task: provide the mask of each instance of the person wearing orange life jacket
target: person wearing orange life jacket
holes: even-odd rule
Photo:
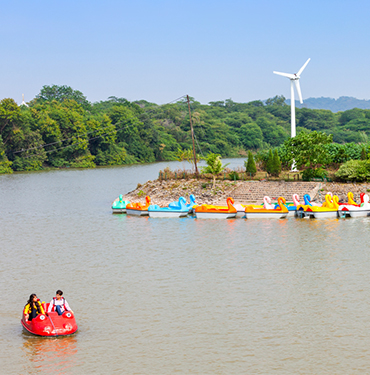
[[[73,313],[68,303],[64,297],[62,297],[63,293],[61,290],[57,290],[56,293],[56,297],[53,297],[48,307],[48,313],[54,311],[58,312],[58,315],[62,315],[65,311],[69,311]]]
[[[36,318],[37,315],[41,314],[45,314],[45,312],[41,303],[36,294],[31,294],[28,301],[24,308],[23,314],[24,314],[25,319],[26,323],[28,321],[32,321],[32,319]]]

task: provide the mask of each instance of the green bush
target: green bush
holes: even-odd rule
[[[315,170],[309,169],[307,169],[302,172],[302,179],[305,181],[309,181],[312,179],[317,178],[321,178],[323,179],[327,177],[327,175],[328,175],[326,170],[320,167],[321,168],[313,169]]]
[[[368,146],[359,144],[357,144],[352,142],[344,144],[333,143],[322,146],[327,150],[329,159],[328,161],[334,163],[342,163],[346,162],[350,160],[357,160],[361,159],[362,150]]]
[[[363,147],[361,153],[361,160],[366,160],[367,158],[367,154],[366,147]]]
[[[271,149],[270,149],[268,154],[268,158],[266,164],[266,170],[268,174],[272,175],[273,167],[273,154]]]
[[[251,151],[249,151],[248,154],[248,160],[244,162],[245,168],[246,166],[246,173],[252,176],[255,176],[257,171],[257,169],[255,163],[254,158]]]
[[[92,161],[96,158],[92,155],[83,155],[85,156],[81,156],[75,159],[70,165],[73,168],[95,168],[96,166],[94,162]]]
[[[339,180],[344,181],[352,181],[361,182],[370,180],[370,160],[349,160],[341,166],[335,175]]]
[[[126,152],[124,148],[117,145],[111,145],[108,149],[104,151],[100,150],[97,151],[95,162],[98,165],[119,165],[124,164],[126,155]]]
[[[13,171],[11,167],[12,164],[13,163],[7,160],[2,160],[4,161],[0,161],[0,174],[9,174],[13,173]]]
[[[238,180],[240,179],[239,174],[235,171],[233,171],[228,174],[230,175],[228,175],[230,180]]]
[[[275,149],[273,155],[271,166],[270,174],[275,177],[278,177],[280,174],[282,168],[281,167],[281,162],[279,158],[277,149]]]
[[[41,170],[42,168],[42,161],[37,158],[29,157],[31,158],[23,158],[16,156],[13,162],[12,168],[16,171],[32,171]]]

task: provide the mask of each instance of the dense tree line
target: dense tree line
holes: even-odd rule
[[[11,173],[12,171],[35,170],[51,167],[88,167],[125,164],[166,160],[175,160],[180,150],[189,150],[192,146],[188,108],[185,98],[173,104],[159,105],[142,100],[131,102],[123,98],[111,97],[104,101],[90,103],[82,93],[67,86],[44,86],[36,97],[27,106],[18,106],[13,99],[4,99],[0,101],[0,173]],[[285,97],[277,96],[264,102],[256,101],[245,103],[237,103],[230,100],[211,102],[205,106],[191,98],[192,119],[196,141],[197,152],[204,155],[211,153],[219,154],[225,157],[245,156],[247,151],[266,150],[280,146],[290,137],[290,107],[285,104]],[[332,136],[334,142],[332,147],[333,159],[337,158],[339,163],[348,160],[347,151],[340,148],[350,141],[357,153],[357,144],[367,142],[370,131],[370,110],[353,109],[343,112],[333,113],[327,110],[315,110],[303,108],[296,111],[297,123],[297,131],[321,131]],[[279,150],[279,157],[284,160],[283,156]]]

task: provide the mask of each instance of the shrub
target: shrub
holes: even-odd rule
[[[305,181],[309,181],[314,178],[321,178],[323,179],[327,177],[327,171],[324,169],[320,167],[321,168],[313,169],[307,169],[302,172],[302,179]]]
[[[70,163],[70,166],[74,168],[95,168],[96,166],[93,160],[96,158],[92,155],[85,155],[83,156],[77,157],[74,161]]]
[[[266,164],[266,169],[267,173],[271,175],[272,174],[273,164],[273,154],[271,148],[269,151],[268,158]]]
[[[228,174],[230,180],[238,180],[240,179],[239,174],[235,171],[233,171]]]
[[[41,170],[42,168],[42,160],[35,158],[29,157],[31,158],[23,158],[16,156],[13,162],[12,168],[16,171],[28,171]]]
[[[11,167],[12,163],[13,162],[6,160],[2,160],[4,161],[0,161],[0,174],[9,174],[13,173],[13,171]]]
[[[363,147],[361,153],[361,160],[366,160],[367,158],[367,154],[366,149],[367,148]]]
[[[339,180],[346,181],[354,181],[359,182],[368,181],[370,178],[370,161],[366,160],[349,160],[341,166],[335,175]]]
[[[244,162],[245,168],[246,166],[246,173],[252,175],[250,176],[255,176],[257,171],[256,165],[254,159],[254,158],[251,151],[249,151],[248,154],[248,160]]]
[[[271,166],[270,173],[272,176],[278,177],[281,171],[281,162],[278,155],[277,149],[275,149],[273,155]]]

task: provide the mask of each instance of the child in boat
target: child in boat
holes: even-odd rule
[[[65,311],[69,311],[73,313],[68,303],[64,297],[62,297],[63,293],[60,289],[56,291],[56,296],[52,299],[48,307],[48,312],[50,312],[54,311],[58,312],[58,315],[62,315]]]
[[[36,294],[31,294],[28,301],[24,308],[24,309],[23,313],[25,318],[25,321],[32,321],[32,319],[36,318],[37,315],[41,314],[45,314],[45,312],[41,303]]]

